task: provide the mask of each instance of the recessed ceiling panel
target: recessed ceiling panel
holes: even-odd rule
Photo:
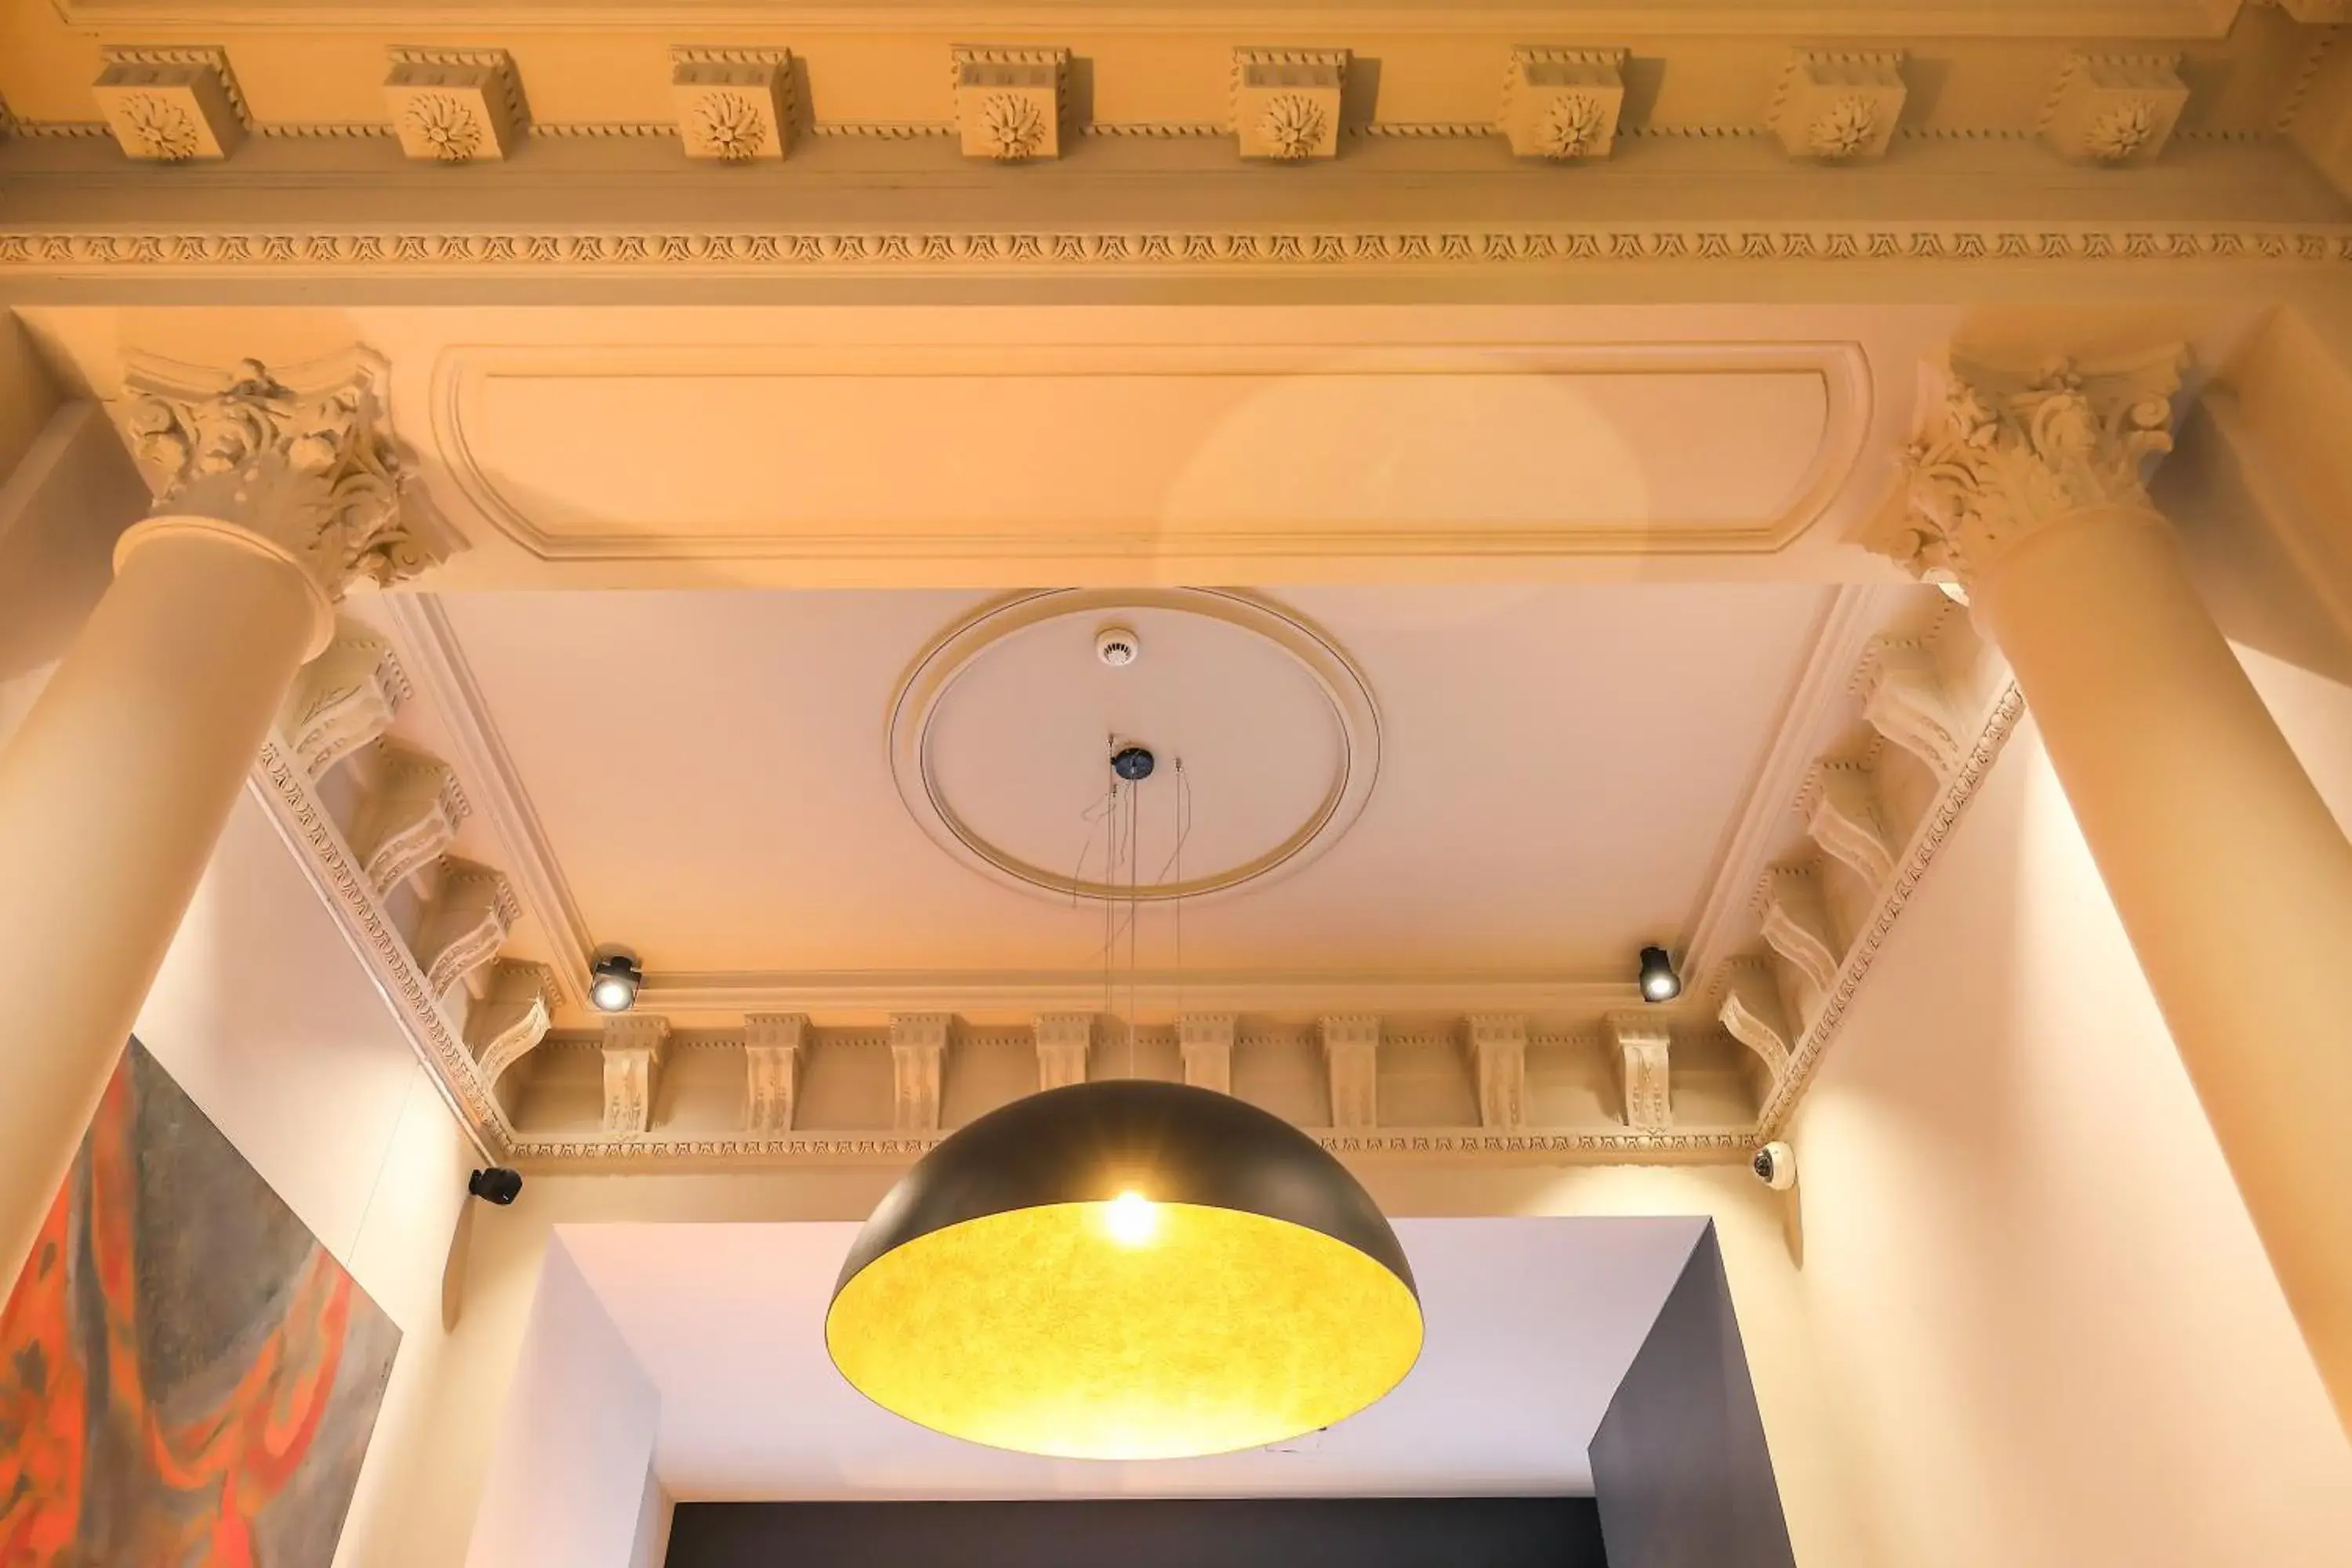
[[[1378,716],[1379,772],[1350,826],[1299,868],[1210,899],[1145,910],[1111,953],[1102,904],[1007,885],[942,846],[908,809],[893,774],[893,704],[928,650],[994,601],[956,593],[719,591],[452,595],[443,601],[457,645],[593,940],[631,943],[657,973],[1100,972],[1113,963],[1241,974],[1288,971],[1626,973],[1643,942],[1676,941],[1706,893],[1820,625],[1826,589],[1751,584],[1303,590],[1254,597],[1314,628],[1360,673]],[[937,763],[956,811],[1041,863],[1084,856],[1095,832],[1084,815],[1108,783],[1100,748],[1124,724],[1171,757],[1187,753],[1192,840],[1202,863],[1276,842],[1330,786],[1338,731],[1310,679],[1230,629],[1199,626],[1145,595],[1125,608],[1114,595],[973,663],[968,709],[946,703]],[[1151,843],[1134,857],[1151,874],[1167,859],[1178,803],[1172,770],[1137,792]],[[1143,652],[1132,668],[1107,670],[1091,648],[1097,616],[1138,631]]]
[[[1115,347],[451,348],[436,371],[436,435],[456,480],[490,522],[541,557],[572,560],[825,554],[1087,538],[1129,550],[1153,539],[1274,555],[1310,549],[1517,549],[1562,552],[1778,549],[1814,518],[1853,468],[1869,405],[1860,349],[1843,344],[1466,348],[1127,344]]]

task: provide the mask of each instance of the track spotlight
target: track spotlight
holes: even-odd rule
[[[523,1179],[519,1173],[504,1167],[492,1167],[473,1171],[467,1188],[470,1195],[499,1206],[512,1205],[522,1188]]]
[[[1682,991],[1682,982],[1666,950],[1658,946],[1644,946],[1640,952],[1639,985],[1644,1002],[1660,1003],[1675,999]]]
[[[592,967],[590,980],[590,1001],[596,1009],[606,1012],[627,1011],[634,1004],[643,979],[643,970],[635,959],[625,952],[614,952],[598,959]]]

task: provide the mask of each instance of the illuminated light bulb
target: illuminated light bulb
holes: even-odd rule
[[[1159,1229],[1159,1215],[1156,1205],[1139,1193],[1130,1190],[1121,1192],[1108,1205],[1105,1212],[1106,1226],[1113,1240],[1126,1247],[1140,1247],[1150,1242]]]
[[[634,1004],[643,979],[643,971],[632,956],[623,952],[614,952],[598,959],[592,968],[589,995],[592,1005],[603,1012],[619,1012],[628,1010]]]
[[[1681,994],[1682,983],[1666,951],[1663,947],[1650,946],[1640,950],[1639,988],[1645,1001],[1657,1004],[1673,999]]]

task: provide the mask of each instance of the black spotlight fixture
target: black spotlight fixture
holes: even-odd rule
[[[644,977],[642,966],[626,952],[612,952],[597,959],[591,967],[589,998],[595,1009],[605,1012],[623,1012],[633,1006]]]
[[[504,1167],[491,1167],[474,1171],[469,1178],[467,1189],[470,1195],[499,1206],[510,1205],[520,1193],[524,1180],[519,1172]]]
[[[1643,1000],[1653,1004],[1669,1001],[1680,995],[1682,982],[1667,951],[1662,946],[1644,946],[1640,952],[1639,985]]]

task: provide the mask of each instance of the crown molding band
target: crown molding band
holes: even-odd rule
[[[1511,33],[1557,22],[1558,0],[1477,0],[1454,6],[1395,0],[1349,6],[1329,0],[1219,0],[1208,5],[1175,5],[1167,0],[1028,0],[1005,6],[982,0],[810,0],[769,5],[754,0],[691,0],[671,5],[642,0],[348,0],[330,9],[277,0],[52,0],[64,20],[80,30],[128,26],[305,32],[364,30],[424,35],[441,28],[544,32],[673,31],[748,27],[798,34],[971,30],[978,19],[1000,37],[1042,32],[1203,34],[1322,32],[1339,23],[1364,34]],[[2024,0],[1970,5],[1950,0],[1854,0],[1777,6],[1722,0],[1620,0],[1579,9],[1573,22],[1580,32],[1660,37],[1724,34],[1866,38],[1906,35],[1963,37],[2221,37],[2228,33],[2245,0],[2105,0],[2105,4],[2056,5]]]
[[[1650,1133],[1631,1132],[1486,1131],[1476,1129],[1346,1131],[1307,1128],[1306,1131],[1328,1152],[1345,1158],[1397,1158],[1487,1161],[1517,1158],[1545,1163],[1717,1164],[1745,1163],[1756,1145],[1756,1134],[1747,1127]],[[856,1133],[853,1132],[730,1138],[606,1138],[520,1139],[509,1150],[509,1158],[536,1174],[574,1169],[609,1172],[623,1162],[632,1170],[680,1171],[803,1166],[813,1163],[910,1163],[937,1145],[946,1133]]]
[[[394,276],[577,274],[739,276],[1061,272],[1213,273],[1261,268],[1304,270],[1717,263],[2198,262],[2339,264],[2352,259],[2352,224],[2201,225],[1828,224],[1592,225],[1307,228],[815,231],[702,228],[259,227],[191,231],[141,227],[0,228],[0,270],[53,278],[327,274]]]

